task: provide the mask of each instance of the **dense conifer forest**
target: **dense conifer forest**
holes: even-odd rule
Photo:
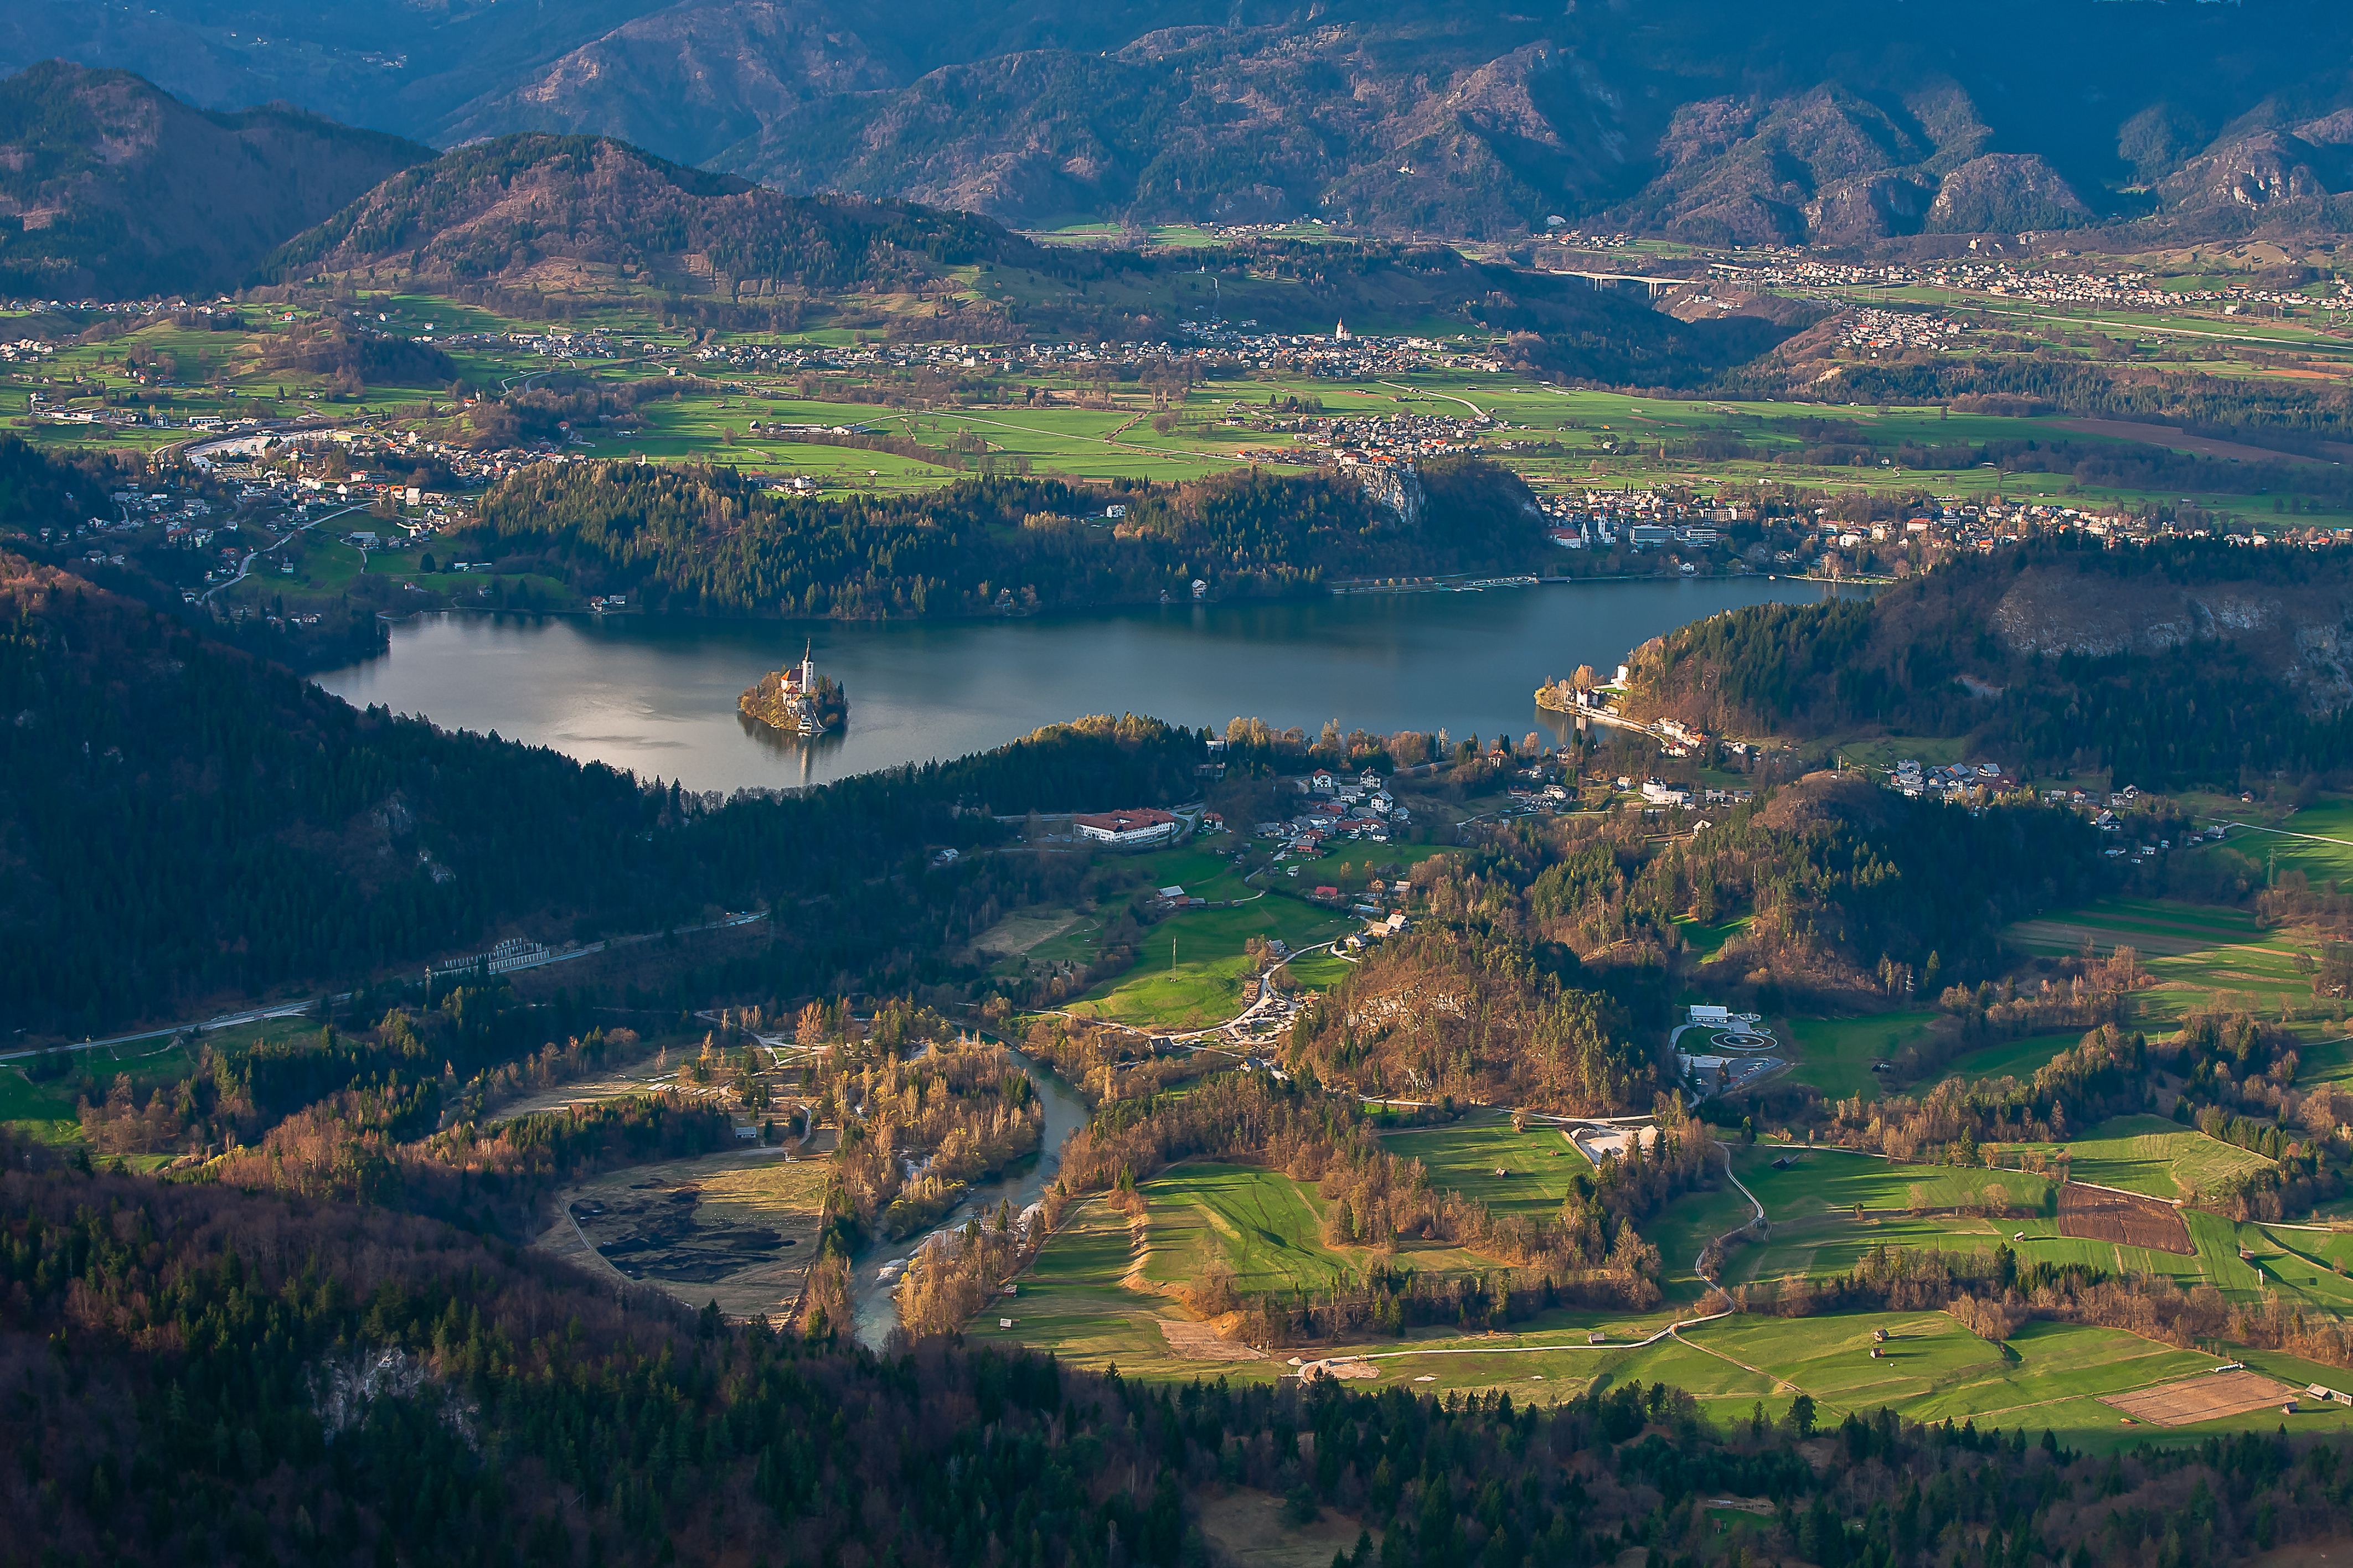
[[[1592,1568],[1637,1547],[1658,1564],[1789,1559],[1842,1568],[1950,1563],[2200,1565],[2353,1527],[2353,1476],[2330,1445],[2246,1433],[2171,1451],[2087,1459],[2023,1426],[2004,1431],[1857,1412],[1834,1424],[1809,1399],[1719,1428],[1679,1389],[1628,1382],[1544,1409],[1496,1396],[1356,1395],[1335,1385],[1147,1384],[934,1339],[901,1359],[673,1310],[440,1224],[380,1210],[79,1173],[13,1146],[0,1179],[0,1345],[13,1394],[0,1417],[0,1513],[16,1562],[564,1565],[719,1562],[923,1567],[986,1562],[1018,1568],[1198,1568],[1212,1558],[1193,1510],[1230,1485],[1277,1494],[1298,1519],[1331,1510],[1363,1529],[1346,1568]],[[1764,1500],[1725,1540],[1707,1501],[1723,1495]]]
[[[762,489],[734,469],[600,463],[533,468],[501,483],[485,498],[471,549],[509,569],[547,571],[586,593],[628,589],[655,610],[874,619],[1187,599],[1198,577],[1219,598],[1275,596],[1314,590],[1330,578],[1530,569],[1545,547],[1538,514],[1524,485],[1502,468],[1474,459],[1444,459],[1424,467],[1419,515],[1406,517],[1369,498],[1356,479],[1335,472],[1293,477],[1259,469],[1171,487],[1124,484],[1104,492],[1029,479],[976,479],[922,497],[798,499]]]
[[[2303,632],[2341,622],[2347,571],[2330,557],[2189,541],[2109,551],[2071,534],[2064,542],[2021,546],[1957,562],[1864,601],[1755,606],[1700,620],[1636,651],[1630,710],[1753,733],[1804,737],[1881,731],[1924,736],[1968,736],[2004,761],[2049,774],[2076,768],[2111,770],[2120,785],[2238,788],[2242,777],[2306,776],[2339,768],[2353,747],[2343,672]],[[2063,602],[2081,613],[2081,625],[2056,625],[2051,606]]]
[[[803,795],[718,799],[536,749],[347,705],[281,669],[209,640],[174,617],[15,556],[0,556],[0,813],[17,862],[1,910],[0,1010],[14,1025],[86,1033],[209,997],[355,977],[517,930],[554,942],[700,922],[720,909],[824,908],[825,921],[777,920],[776,963],[904,977],[937,963],[942,937],[1027,873],[992,858],[925,872],[925,847],[973,846],[1002,833],[994,816],[1169,802],[1189,795],[1202,738],[1148,721],[1103,719],[1047,731],[986,756],[867,774]]]

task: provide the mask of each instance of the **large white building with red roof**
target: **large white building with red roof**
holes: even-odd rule
[[[1072,822],[1079,837],[1124,847],[1148,846],[1162,843],[1172,843],[1182,834],[1183,821],[1169,812],[1152,808],[1136,808],[1076,816]]]

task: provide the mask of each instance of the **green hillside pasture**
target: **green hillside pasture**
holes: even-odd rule
[[[1859,1222],[1840,1211],[1775,1225],[1770,1241],[1736,1252],[1727,1265],[1726,1283],[1758,1283],[1799,1276],[1820,1279],[1849,1275],[1877,1247],[1989,1252],[1998,1245],[2010,1245],[2021,1265],[2082,1266],[2112,1278],[2162,1276],[2185,1290],[2202,1283],[2213,1285],[2232,1301],[2255,1303],[2268,1289],[2294,1305],[2333,1313],[2353,1312],[2353,1281],[2330,1270],[2331,1262],[2353,1259],[2353,1233],[2303,1232],[2234,1222],[2200,1211],[2189,1209],[2182,1214],[2197,1252],[2185,1256],[2060,1235],[2057,1219],[2041,1216],[1994,1220],[1965,1215],[1873,1215]],[[2251,1263],[2238,1258],[2242,1245],[2254,1255]]]
[[[2127,1423],[2101,1399],[2205,1373],[2217,1364],[2214,1357],[2154,1342],[2118,1330],[2040,1321],[2026,1323],[2003,1346],[1989,1345],[1941,1311],[1842,1314],[1796,1319],[1744,1316],[1697,1325],[1655,1345],[1628,1351],[1460,1356],[1413,1355],[1380,1360],[1379,1382],[1437,1394],[1474,1387],[1509,1387],[1516,1400],[1566,1398],[1596,1383],[1662,1381],[1691,1388],[1718,1423],[1746,1417],[1757,1400],[1777,1419],[1799,1391],[1812,1396],[1824,1424],[1887,1406],[1911,1421],[1975,1422],[1978,1428],[2051,1430],[2069,1446],[2104,1452],[2150,1442],[2196,1441],[2217,1431],[2272,1429],[2281,1418],[2275,1411],[2173,1429]],[[2251,1351],[2242,1359],[2284,1382],[2345,1387],[2345,1373]],[[2353,1412],[2332,1407],[2310,1416],[2312,1431],[2353,1430]],[[1889,1333],[1883,1358],[1871,1357],[1872,1331],[1882,1328]]]
[[[967,1333],[976,1341],[1004,1340],[1060,1357],[1063,1361],[1098,1371],[1113,1364],[1131,1373],[1187,1380],[1206,1373],[1247,1381],[1271,1378],[1278,1369],[1262,1360],[1210,1363],[1179,1356],[1157,1326],[1161,1316],[1182,1317],[1174,1303],[1126,1289],[1122,1284],[1134,1260],[1130,1228],[1124,1215],[1099,1198],[1076,1208],[1016,1282],[1016,1295],[985,1309]],[[997,1327],[999,1317],[1015,1318],[1012,1331]]]
[[[1290,898],[1270,897],[1232,909],[1198,910],[1177,915],[1151,927],[1136,966],[1068,1005],[1071,1012],[1148,1028],[1184,1029],[1210,1026],[1242,1011],[1242,984],[1252,970],[1243,946],[1250,936],[1279,937],[1293,948],[1308,946],[1356,928],[1359,922]]]
[[[1982,1080],[2010,1077],[2023,1082],[2031,1081],[2035,1072],[2063,1052],[2072,1048],[2084,1037],[2080,1032],[2069,1031],[2031,1037],[1981,1047],[1956,1058],[1947,1070],[1950,1075]]]
[[[2353,1084],[2353,1038],[2339,1037],[2321,1040],[2299,1048],[2298,1083],[2307,1088],[2320,1082]],[[2335,1034],[2343,1026],[2332,1026],[2328,1033]]]
[[[2169,1200],[2186,1197],[2193,1190],[2210,1190],[2239,1173],[2273,1165],[2270,1160],[2157,1116],[2142,1114],[2112,1118],[2063,1145],[2071,1153],[2071,1173],[2074,1180]],[[2030,1148],[2055,1152],[2063,1144],[2002,1145],[2005,1155]]]
[[[18,1064],[0,1066],[0,1123],[17,1134],[39,1142],[57,1144],[78,1142],[82,1139],[72,1079],[35,1084]]]
[[[1236,1289],[1248,1296],[1266,1291],[1328,1291],[1360,1275],[1371,1257],[1368,1249],[1328,1247],[1321,1239],[1325,1204],[1319,1194],[1278,1171],[1207,1162],[1182,1164],[1141,1186],[1147,1205],[1144,1251],[1132,1279],[1144,1288],[1170,1291],[1217,1261],[1232,1270]],[[1461,1248],[1408,1243],[1399,1246],[1397,1261],[1403,1267],[1447,1273],[1480,1271],[1504,1267],[1495,1260]]]
[[[1923,1011],[1841,1019],[1787,1018],[1777,1021],[1777,1032],[1795,1046],[1800,1059],[1790,1076],[1799,1081],[1813,1084],[1832,1099],[1875,1099],[1879,1093],[1878,1076],[1870,1071],[1873,1061],[1891,1058],[1905,1046],[1926,1037],[1927,1026],[1936,1015]]]
[[[1231,901],[1250,898],[1259,890],[1255,885],[1245,885],[1232,865],[1232,852],[1238,841],[1229,837],[1219,837],[1125,858],[1114,863],[1123,873],[1133,872],[1142,879],[1131,900],[1148,900],[1159,887],[1181,886],[1187,894],[1218,901]]]
[[[1142,1186],[1148,1207],[1141,1278],[1157,1286],[1174,1287],[1197,1277],[1211,1262],[1222,1262],[1234,1273],[1236,1289],[1247,1295],[1270,1290],[1288,1292],[1297,1286],[1315,1292],[1335,1289],[1356,1272],[1349,1258],[1322,1244],[1322,1198],[1279,1172],[1252,1167],[1198,1162],[1179,1166]]]
[[[1766,1208],[1767,1219],[1777,1224],[1828,1212],[1849,1212],[1859,1203],[1868,1212],[1894,1213],[1915,1208],[1956,1208],[1982,1205],[1988,1186],[2000,1184],[2012,1205],[2039,1209],[2047,1183],[2042,1177],[2021,1171],[1893,1163],[1878,1156],[1827,1147],[1760,1143],[1736,1152],[1735,1170]],[[1796,1163],[1787,1170],[1772,1169],[1773,1159],[1790,1156]]]
[[[1513,1349],[1541,1342],[1528,1335],[1434,1341],[1409,1354],[1375,1353],[1376,1380],[1359,1389],[1394,1385],[1414,1394],[1441,1397],[1453,1393],[1505,1389],[1517,1405],[1558,1403],[1577,1398],[1597,1384],[1606,1388],[1620,1381],[1665,1382],[1692,1394],[1719,1427],[1747,1417],[1760,1399],[1775,1419],[1785,1413],[1795,1392],[1776,1389],[1772,1377],[1743,1367],[1717,1353],[1671,1339],[1646,1347],[1588,1349],[1578,1333],[1556,1351]],[[1645,1336],[1663,1324],[1652,1321],[1638,1331]]]
[[[2332,799],[2298,810],[2282,825],[2283,833],[2233,832],[2229,838],[2235,847],[2263,861],[2275,855],[2280,870],[2302,870],[2317,886],[2332,881],[2353,881],[2353,801]]]
[[[1338,984],[1354,967],[1350,961],[1339,957],[1327,949],[1300,956],[1284,966],[1286,972],[1303,989],[1321,991]]]
[[[1819,1279],[1849,1275],[1877,1247],[1989,1252],[1998,1245],[2010,1245],[2022,1265],[2041,1262],[2058,1266],[2079,1265],[2112,1277],[2131,1273],[2168,1276],[2185,1289],[2204,1280],[2227,1259],[2233,1272],[2243,1273],[2227,1244],[2218,1260],[2202,1254],[2192,1258],[2061,1236],[2055,1218],[2012,1217],[1996,1221],[1969,1215],[1870,1215],[1859,1223],[1850,1214],[1832,1213],[1776,1226],[1770,1243],[1736,1254],[1729,1266],[1726,1281],[1754,1283],[1800,1276]]]
[[[1982,1342],[1943,1313],[1869,1313],[1788,1320],[1744,1318],[1688,1331],[1690,1340],[1751,1364],[1812,1395],[1828,1421],[1887,1406],[1908,1419],[2053,1430],[2070,1440],[2120,1431],[2119,1415],[2098,1398],[2201,1373],[2214,1364],[2212,1358],[2153,1343],[2120,1331],[2039,1322],[2025,1324],[2003,1349]],[[1870,1356],[1873,1329],[1890,1333],[1883,1359]]]
[[[94,1098],[102,1100],[118,1077],[126,1076],[142,1097],[156,1086],[183,1080],[196,1068],[190,1052],[165,1035],[72,1053],[70,1072],[63,1078],[36,1083],[26,1074],[24,1061],[0,1065],[0,1124],[32,1141],[54,1144],[79,1143],[83,1138],[77,1108],[86,1082],[95,1083]],[[300,1031],[301,1026],[278,1020],[217,1032],[209,1038],[221,1043],[248,1043],[265,1032],[276,1037]]]
[[[1746,931],[1753,922],[1754,915],[1745,915],[1714,924],[1704,924],[1688,915],[1676,917],[1674,925],[1689,950],[1702,956],[1703,963],[1714,959],[1734,937]]]
[[[2169,1022],[2218,992],[2243,993],[2269,1012],[2282,1001],[2309,1006],[2311,981],[2295,968],[2295,946],[2280,933],[2260,929],[2247,911],[2161,900],[2119,899],[2016,924],[2005,930],[2005,939],[2026,952],[2048,954],[2082,952],[2087,943],[2104,956],[2126,944],[2137,950],[2157,984],[2137,995],[2137,1015],[2147,1025]]]
[[[2353,1268],[2353,1230],[2320,1231],[2257,1223],[2232,1226],[2229,1240],[2253,1253],[2253,1264],[2263,1268],[2263,1285],[2279,1290],[2284,1298],[2335,1312],[2353,1314],[2353,1280],[2336,1269]]]
[[[1687,1194],[1674,1200],[1639,1230],[1662,1251],[1661,1285],[1670,1301],[1693,1302],[1704,1295],[1709,1286],[1693,1271],[1699,1254],[1709,1243],[1750,1223],[1755,1213],[1748,1200],[1728,1185],[1717,1191]]]
[[[1480,1124],[1386,1134],[1382,1142],[1393,1153],[1422,1161],[1435,1187],[1458,1192],[1497,1213],[1547,1217],[1558,1211],[1576,1175],[1592,1166],[1560,1129],[1532,1126],[1526,1132],[1514,1132],[1507,1122],[1499,1120]],[[1509,1173],[1500,1178],[1493,1173],[1498,1168]]]

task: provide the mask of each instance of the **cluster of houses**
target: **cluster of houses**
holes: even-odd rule
[[[1265,462],[1315,463],[1335,458],[1345,467],[1382,460],[1409,464],[1426,458],[1478,451],[1480,436],[1497,427],[1491,416],[1411,414],[1350,418],[1312,415],[1293,416],[1274,415],[1239,402],[1228,409],[1226,423],[1265,433],[1290,433],[1297,446],[1250,450],[1247,455]]]
[[[1388,843],[1392,827],[1409,826],[1412,812],[1388,794],[1382,777],[1369,769],[1356,778],[1346,779],[1321,768],[1293,782],[1306,801],[1290,819],[1255,824],[1257,837],[1282,841],[1275,858],[1294,855],[1313,858],[1328,842],[1340,839]]]
[[[1841,345],[1855,350],[1898,352],[1912,349],[1940,349],[1957,347],[1964,329],[1948,317],[1870,308],[1853,311],[1840,339]]]
[[[1317,376],[1339,378],[1400,374],[1428,369],[1469,369],[1498,373],[1503,365],[1493,354],[1449,347],[1443,342],[1418,336],[1366,336],[1353,333],[1340,321],[1331,335],[1264,332],[1254,319],[1232,322],[1215,317],[1179,322],[1179,332],[1193,345],[1188,357],[1240,362]]]
[[[1611,549],[1623,544],[1638,551],[1675,547],[1710,550],[1722,542],[1721,525],[1755,517],[1754,507],[1746,509],[1706,498],[1676,501],[1651,490],[1620,491],[1588,489],[1580,495],[1548,499],[1539,503],[1548,517],[1547,534],[1554,544],[1566,549]]]
[[[1893,787],[1908,797],[1933,795],[1950,800],[1978,797],[1978,794],[2005,794],[2016,791],[2019,783],[2010,771],[1994,763],[1964,763],[1943,766],[1925,767],[1918,760],[1900,760],[1892,770]]]
[[[1972,239],[1970,256],[1924,263],[1848,264],[1810,258],[1795,250],[1761,263],[1716,262],[1709,272],[1753,289],[1788,290],[1911,288],[1984,294],[1997,299],[2129,310],[2162,310],[2188,305],[2220,306],[2223,314],[2246,314],[2248,306],[2344,308],[2353,305],[2353,290],[2340,281],[2327,299],[2291,290],[2259,288],[2168,289],[2158,287],[2147,272],[2127,268],[2105,274],[2022,266],[1989,254],[2001,248],[1999,241]]]
[[[1016,374],[1078,373],[1173,362],[1227,363],[1236,361],[1331,378],[1403,374],[1434,368],[1469,368],[1493,372],[1503,368],[1493,355],[1450,348],[1439,341],[1419,337],[1369,337],[1353,333],[1339,322],[1331,335],[1266,332],[1254,319],[1234,321],[1211,318],[1180,322],[1181,342],[1117,342],[1103,339],[987,348],[959,344],[887,343],[857,347],[808,345],[710,345],[694,351],[693,361],[707,366],[767,371],[889,369]]]

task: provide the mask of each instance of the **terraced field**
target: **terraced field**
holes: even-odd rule
[[[2238,1174],[2274,1164],[2268,1159],[2151,1114],[2113,1118],[2063,1145],[2070,1152],[2073,1179],[2165,1199],[2185,1198],[2195,1191],[2211,1190]],[[2005,1152],[2034,1149],[2054,1154],[2063,1144],[2004,1144]]]
[[[2105,957],[2121,945],[2136,948],[2157,984],[2136,995],[2137,1021],[2151,1026],[2164,1026],[2219,992],[2236,993],[2274,1015],[2282,1002],[2308,1010],[2312,1000],[2309,978],[2296,967],[2297,945],[2286,932],[2261,929],[2248,911],[2163,900],[2119,899],[2013,925],[2005,931],[2005,939],[2024,952],[2051,954],[2083,952],[2087,947]]]

